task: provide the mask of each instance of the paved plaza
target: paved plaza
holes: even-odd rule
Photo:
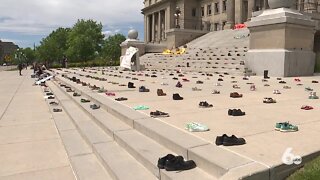
[[[306,77],[282,78],[287,84],[282,84],[274,76],[266,82],[262,82],[262,77],[254,76],[245,81],[241,75],[233,78],[229,75],[220,76],[216,74],[209,76],[198,73],[184,72],[184,77],[179,77],[177,73],[169,71],[120,72],[116,70],[97,68],[84,70],[80,69],[54,70],[57,74],[56,81],[48,82],[49,87],[56,96],[66,112],[54,113],[44,98],[43,86],[32,86],[35,79],[30,78],[31,71],[23,71],[23,76],[18,76],[18,71],[6,71],[0,72],[1,99],[0,140],[0,166],[0,179],[75,179],[75,175],[80,179],[101,179],[114,178],[119,170],[113,169],[116,173],[111,173],[110,169],[104,170],[105,164],[101,164],[101,160],[95,155],[111,151],[103,144],[113,142],[109,137],[99,139],[97,134],[88,141],[93,141],[93,149],[84,142],[76,129],[83,127],[72,124],[69,118],[80,117],[82,111],[76,110],[80,107],[71,105],[58,87],[59,83],[68,84],[75,90],[82,93],[82,97],[87,97],[96,103],[106,102],[105,106],[123,107],[130,110],[133,106],[144,105],[151,109],[137,111],[144,116],[148,116],[151,111],[158,110],[169,113],[170,117],[155,119],[151,118],[133,121],[133,130],[137,130],[145,135],[149,133],[150,137],[161,144],[163,140],[159,137],[155,139],[151,131],[165,127],[171,127],[180,138],[181,132],[186,135],[181,136],[209,145],[212,150],[197,148],[185,151],[178,148],[171,153],[180,153],[189,159],[194,158],[200,169],[189,171],[194,174],[200,174],[207,179],[215,179],[220,177],[216,174],[223,173],[216,166],[223,169],[227,176],[221,176],[225,179],[244,177],[251,174],[260,174],[263,179],[269,179],[262,175],[267,172],[268,176],[280,179],[299,166],[282,164],[282,154],[291,146],[293,154],[301,156],[303,164],[319,154],[320,144],[315,138],[320,135],[319,99],[308,99],[309,93],[304,88],[309,87],[316,91],[320,90],[320,84],[311,81],[320,81],[320,76]],[[223,134],[234,135],[245,138],[246,145],[228,147],[215,145],[215,138]],[[82,86],[62,77],[62,73],[70,77],[79,78],[83,81],[99,87],[103,87],[110,92],[114,92],[116,96],[110,96],[90,90],[87,86]],[[300,127],[298,132],[283,133],[274,129],[276,122],[289,122]],[[208,126],[210,130],[206,132],[190,132],[185,129],[186,123],[197,122]],[[239,117],[227,116],[228,109],[240,109],[247,114]],[[198,108],[199,101],[206,101],[213,104],[213,108]],[[264,97],[272,97],[278,102],[274,104],[266,104],[262,102]],[[169,179],[179,179],[176,174],[160,173],[159,177],[165,177]],[[83,115],[81,121],[88,121],[100,112],[92,111],[90,116]],[[229,98],[230,92],[237,92],[243,94],[243,98]],[[172,100],[172,93],[178,93],[185,99],[180,101]],[[125,86],[118,86],[132,81],[137,88],[129,89]],[[157,96],[156,92],[160,87],[168,96]],[[148,124],[159,123],[166,125],[147,129]],[[145,86],[151,90],[143,93],[138,91],[139,86]],[[299,108],[304,105],[313,106],[313,110],[303,110]],[[175,137],[168,128],[168,134],[160,134],[161,137]],[[114,136],[118,136],[124,144],[129,143],[123,140],[125,135],[115,133]],[[88,75],[107,79],[107,81],[101,81],[88,77]],[[206,159],[216,163],[215,169],[207,164]],[[119,97],[127,97],[128,101],[113,101]],[[256,85],[257,91],[249,91],[252,83]],[[177,81],[182,82],[182,88],[175,87]],[[136,119],[130,116],[131,111],[122,111],[130,118]],[[229,157],[218,157],[227,151]],[[212,90],[219,90],[221,94],[212,94]],[[282,94],[273,94],[273,90],[279,90]],[[134,158],[136,156],[129,147],[129,152]],[[233,89],[234,84],[239,85],[240,89]],[[192,87],[196,87],[202,91],[193,91]],[[190,82],[183,82],[183,78],[190,80]],[[156,163],[157,157],[150,157]],[[144,160],[138,160],[145,167]],[[203,84],[197,84],[196,81],[203,81]],[[127,141],[136,141],[133,137]],[[173,149],[168,145],[169,153]],[[215,86],[218,82],[223,86]],[[291,89],[283,89],[288,85]],[[151,175],[142,174],[147,178]],[[132,80],[133,76],[139,80]],[[224,81],[217,81],[219,77]],[[158,77],[149,77],[154,74]],[[209,172],[211,167],[214,173]],[[173,80],[175,76],[179,80]],[[300,82],[294,81],[299,78]],[[221,161],[220,164],[214,161]],[[164,83],[169,85],[160,85]]]

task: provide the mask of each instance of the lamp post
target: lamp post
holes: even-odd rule
[[[181,16],[181,11],[179,7],[176,7],[175,14],[174,15],[176,18],[176,28],[180,28],[179,22],[180,14]]]

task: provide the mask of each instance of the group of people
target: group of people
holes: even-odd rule
[[[43,74],[43,71],[47,69],[45,65],[43,64],[33,63],[32,66],[33,71],[34,69],[34,74],[39,77]],[[23,63],[19,63],[18,65],[19,75],[22,76],[22,71],[25,67],[27,70],[27,65]]]

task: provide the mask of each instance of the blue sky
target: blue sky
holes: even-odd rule
[[[33,47],[34,44],[38,45],[42,38],[46,37],[51,32],[59,27],[71,27],[76,23],[77,19],[92,19],[103,24],[103,32],[107,35],[111,35],[116,33],[120,33],[127,35],[128,30],[132,29],[137,29],[139,32],[139,39],[143,40],[143,16],[140,11],[143,7],[143,0],[60,0],[1,0],[0,7],[0,39],[3,41],[12,41],[21,47]]]

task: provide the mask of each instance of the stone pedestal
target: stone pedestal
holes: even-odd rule
[[[247,59],[246,66],[258,75],[263,75],[264,70],[268,70],[270,76],[280,76],[284,77],[313,75],[315,62],[315,54],[313,51],[315,22],[311,20],[311,17],[302,14],[295,10],[284,8],[279,8],[277,9],[265,10],[261,15],[254,17],[246,24],[250,31],[250,48],[247,54]]]
[[[145,54],[145,48],[146,46],[144,42],[133,39],[127,39],[127,40],[123,42],[120,44],[121,48],[121,54],[122,56],[126,54],[126,50],[130,47],[134,47],[138,49],[138,51],[132,59],[133,63],[131,67],[131,70],[140,71],[146,69],[140,64],[140,60],[139,57],[144,54]],[[120,59],[120,63],[121,65],[121,61]]]

